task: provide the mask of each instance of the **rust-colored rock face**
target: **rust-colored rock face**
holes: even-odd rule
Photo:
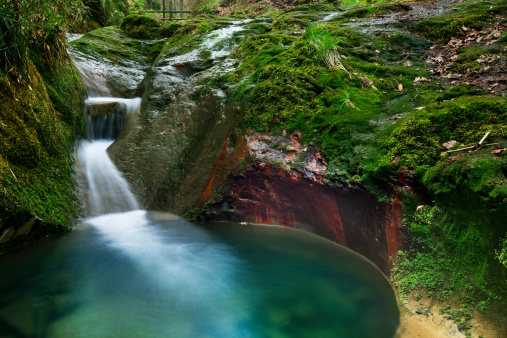
[[[395,195],[389,203],[379,202],[375,196],[364,191],[353,189],[346,190],[323,185],[296,174],[287,172],[282,169],[274,169],[267,164],[261,163],[252,167],[244,174],[233,177],[231,190],[224,200],[230,211],[219,214],[219,218],[226,218],[266,224],[275,224],[302,229],[324,237],[346,246],[370,259],[388,274],[390,267],[390,258],[404,245],[400,238],[401,226],[401,201]]]
[[[301,147],[298,134],[274,136],[247,131],[240,135],[227,137],[200,198],[200,206],[204,206],[206,202],[213,200],[212,207],[216,211],[215,219],[266,224],[277,224],[301,229],[324,237],[348,247],[368,258],[388,275],[391,265],[391,257],[395,257],[397,250],[403,249],[402,204],[398,194],[398,188],[394,189],[387,202],[379,202],[376,196],[363,190],[329,186],[322,182],[328,166],[317,147]],[[399,180],[400,189],[409,189],[408,175],[402,175]],[[217,193],[222,197],[217,202]]]

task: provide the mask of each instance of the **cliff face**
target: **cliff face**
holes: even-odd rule
[[[84,132],[83,103],[86,92],[82,81],[76,68],[70,63],[58,72],[49,71],[43,68],[39,70],[32,64],[29,69],[32,80],[30,84],[8,82],[5,77],[0,77],[0,252],[48,233],[65,230],[70,228],[72,218],[76,217],[79,208],[74,189],[75,183],[72,176],[73,151],[74,141]]]

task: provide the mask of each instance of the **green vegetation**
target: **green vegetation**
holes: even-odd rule
[[[194,0],[192,4],[192,13],[195,17],[195,15],[204,14],[213,14],[215,9],[219,6],[218,1],[214,0]]]
[[[328,172],[328,180],[348,180],[356,175],[369,177],[384,159],[387,149],[385,144],[395,126],[388,118],[428,103],[435,95],[433,91],[434,85],[430,83],[414,84],[414,79],[419,76],[429,76],[417,59],[417,52],[413,55],[411,67],[400,66],[400,51],[409,49],[417,51],[427,43],[403,33],[377,35],[373,37],[349,28],[341,28],[337,23],[322,23],[307,27],[306,33],[301,37],[287,35],[283,30],[250,37],[235,53],[243,62],[236,72],[228,75],[224,80],[229,83],[241,82],[235,93],[238,100],[248,101],[243,126],[250,126],[262,131],[299,130],[303,132],[303,141],[321,145],[333,169]],[[333,60],[336,67],[329,67],[324,60],[329,54],[334,54]],[[288,18],[289,14],[300,12],[281,11],[280,17]],[[397,90],[400,84],[404,87],[402,91]],[[316,53],[322,57],[315,58]],[[386,45],[393,46],[389,50]]]
[[[124,18],[121,23],[120,26],[130,37],[135,38],[139,38],[144,39],[149,38],[153,38],[158,30],[159,26],[159,21],[156,19],[149,16],[132,14]]]
[[[30,81],[29,59],[38,60],[48,65],[55,70],[62,66],[69,59],[66,48],[66,42],[64,29],[75,24],[81,20],[82,6],[81,1],[59,0],[55,1],[41,0],[0,0],[0,74],[8,75],[15,79]]]
[[[238,69],[217,81],[216,85],[225,90],[232,84],[240,83],[234,90],[235,99],[247,105],[242,127],[252,127],[259,131],[275,133],[301,131],[303,144],[313,143],[321,146],[329,165],[325,183],[332,184],[337,181],[363,185],[381,197],[393,187],[399,174],[407,170],[421,190],[428,205],[418,211],[416,207],[421,203],[412,194],[405,197],[405,220],[410,248],[396,257],[392,277],[403,298],[412,291],[428,293],[439,299],[461,305],[443,310],[466,333],[470,328],[470,319],[475,311],[483,311],[492,304],[501,304],[505,298],[506,260],[507,170],[505,152],[499,155],[491,154],[491,147],[467,154],[459,152],[441,156],[444,141],[457,140],[456,148],[470,146],[479,142],[486,132],[491,132],[485,143],[498,143],[498,147],[507,147],[507,100],[463,84],[452,86],[444,81],[436,81],[423,63],[425,50],[432,44],[409,31],[398,29],[388,33],[380,32],[372,33],[344,25],[349,17],[362,18],[391,11],[405,11],[405,7],[396,5],[368,7],[350,11],[327,22],[315,23],[323,15],[315,8],[328,8],[329,4],[317,4],[276,12],[270,32],[249,37],[233,55],[242,61]],[[446,42],[464,26],[481,29],[491,18],[494,6],[469,2],[447,15],[420,21],[411,28],[430,39]],[[497,46],[486,47],[462,49],[453,67],[458,71],[466,70],[483,54],[500,53]],[[344,66],[342,70],[325,62],[330,54]],[[435,29],[428,29],[434,22],[452,22],[452,26],[435,23]],[[415,81],[422,76],[430,81]],[[297,33],[305,27],[304,34]]]
[[[340,60],[340,56],[337,49],[337,43],[339,42],[339,38],[333,37],[328,30],[324,28],[320,25],[315,24],[308,27],[306,31],[309,46],[317,55],[318,59],[325,64],[327,68],[331,69],[336,67],[345,71],[347,71],[343,66]]]
[[[42,220],[42,233],[54,232],[70,228],[71,219],[77,215],[78,209],[73,187],[71,155],[76,137],[84,133],[84,121],[81,108],[85,93],[84,86],[75,67],[68,63],[58,73],[42,66],[38,71],[31,61],[27,61],[31,78],[31,85],[9,83],[6,78],[0,78],[0,186],[0,226],[4,225],[18,227],[31,216],[36,216]]]
[[[399,165],[414,168],[420,165],[434,165],[439,160],[441,144],[450,140],[455,140],[463,144],[477,143],[487,131],[491,131],[491,137],[503,136],[507,130],[507,100],[493,97],[477,97],[463,96],[455,100],[438,104],[432,104],[414,114],[404,121],[402,125],[393,132],[387,143],[390,159],[399,156],[401,160]]]
[[[144,0],[82,0],[87,9],[86,18],[87,29],[94,29],[99,28],[102,26],[106,26],[119,24],[123,18],[130,13],[140,11],[144,6]]]
[[[417,196],[396,190],[403,198],[408,250],[399,252],[393,263],[392,279],[402,298],[413,292],[419,300],[426,295],[455,305],[442,308],[441,313],[454,320],[462,331],[468,332],[473,314],[505,301],[507,256],[507,151],[491,153],[492,148],[473,148],[487,131],[491,133],[485,143],[494,143],[497,148],[507,148],[507,98],[493,96],[466,83],[438,78],[430,72],[426,63],[428,48],[434,43],[446,43],[453,37],[462,36],[462,26],[473,29],[489,28],[507,8],[504,1],[468,1],[442,15],[378,30],[366,28],[363,22],[374,16],[407,11],[409,6],[401,4],[382,4],[354,7],[324,22],[317,21],[340,8],[339,3],[319,2],[275,12],[253,8],[241,9],[239,13],[257,17],[224,44],[240,45],[232,54],[235,70],[215,75],[212,81],[198,79],[192,98],[197,101],[214,90],[223,90],[245,109],[241,126],[275,134],[301,132],[303,146],[310,144],[320,146],[328,165],[325,183],[363,187],[375,192],[380,200],[395,189],[400,176],[406,175],[420,192]],[[15,76],[22,76],[21,68],[36,76],[31,91],[2,79],[3,94],[14,92],[19,104],[5,96],[0,101],[10,109],[2,109],[1,128],[10,128],[8,133],[0,129],[0,177],[8,192],[0,195],[1,215],[38,215],[46,223],[61,228],[68,226],[68,216],[75,212],[72,195],[67,189],[71,171],[66,158],[73,138],[84,128],[77,112],[79,84],[71,102],[68,98],[76,83],[70,76],[71,67],[58,74],[42,57],[33,61],[25,58],[22,66],[8,71]],[[152,61],[184,54],[199,48],[209,32],[231,25],[231,20],[212,16],[216,2],[197,2],[199,15],[183,22],[161,23],[151,17],[134,13],[124,18],[119,27],[109,27],[94,31],[73,43],[74,48],[93,52],[114,62],[126,59],[149,65]],[[504,54],[501,40],[492,46],[457,49],[450,71],[464,73],[484,68],[477,60],[483,55]],[[184,216],[196,220],[208,220],[215,214],[213,199],[200,208],[192,209]],[[199,71],[213,65],[212,50],[197,49],[203,67],[185,65]],[[471,147],[469,152],[446,153],[443,144],[452,140],[457,142],[454,148]],[[15,65],[5,55],[2,66]],[[286,168],[283,162],[274,162],[273,168]],[[52,103],[44,106],[34,104],[37,100]],[[428,315],[429,310],[420,308],[417,313]],[[36,48],[23,51],[27,57]],[[246,165],[243,159],[238,167],[244,170]]]
[[[493,20],[494,15],[507,12],[507,4],[503,1],[490,2],[486,1],[470,1],[457,6],[460,10],[441,16],[428,18],[417,22],[414,26],[414,30],[429,39],[446,43],[453,37],[459,37],[463,27],[479,30],[491,24]]]
[[[385,4],[378,4],[367,7],[363,7],[355,9],[348,10],[347,12],[343,14],[342,18],[364,18],[368,17],[384,15],[397,12],[404,11],[408,11],[410,8],[410,6],[399,3],[389,3]]]

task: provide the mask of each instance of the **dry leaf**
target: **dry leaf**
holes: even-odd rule
[[[438,56],[432,59],[437,62],[442,63],[444,62],[444,60],[442,56]]]
[[[414,80],[414,82],[430,82],[432,81],[424,77],[416,77]]]
[[[400,84],[398,84],[398,91],[403,91],[403,86],[400,82]]]
[[[447,149],[450,149],[458,143],[458,142],[454,140],[450,140],[450,141],[443,143],[442,146]]]
[[[507,149],[507,148],[502,148],[504,149],[496,149],[491,151],[492,154],[499,154],[503,151],[506,151]]]
[[[387,120],[392,120],[399,119],[403,117],[403,114],[396,114],[395,116],[387,118],[389,119]]]

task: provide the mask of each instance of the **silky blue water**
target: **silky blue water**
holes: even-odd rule
[[[169,214],[149,213],[138,210],[124,213],[110,214],[88,219],[76,230],[68,234],[52,237],[29,247],[0,257],[0,337],[393,337],[399,322],[399,314],[393,290],[381,272],[364,258],[332,242],[296,230],[274,227],[218,223],[195,225]]]

